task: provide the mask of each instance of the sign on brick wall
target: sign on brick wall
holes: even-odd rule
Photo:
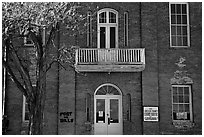
[[[69,118],[72,116],[72,112],[60,112],[60,123],[68,122],[69,123],[73,123],[73,118]]]
[[[143,112],[145,113],[143,113],[144,115],[144,121],[158,121],[158,107],[144,107],[143,111],[144,110]]]

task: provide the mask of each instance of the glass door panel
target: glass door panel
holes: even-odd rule
[[[104,27],[100,27],[100,48],[105,48],[106,46],[106,28]]]
[[[110,99],[110,123],[119,123],[119,114],[118,116],[119,112],[119,104],[118,99]]]
[[[114,27],[110,27],[110,48],[115,48],[116,46],[115,47],[116,43],[116,28]]]
[[[97,99],[96,102],[96,123],[105,123],[105,99]]]

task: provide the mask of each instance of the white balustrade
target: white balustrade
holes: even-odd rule
[[[145,49],[141,48],[133,49],[107,49],[89,48],[81,48],[76,50],[76,65],[81,64],[145,64]]]

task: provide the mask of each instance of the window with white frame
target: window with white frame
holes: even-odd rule
[[[170,46],[173,47],[189,47],[190,45],[189,25],[189,12],[188,3],[171,3],[169,4],[170,22]]]
[[[23,104],[22,117],[22,121],[27,123],[28,121],[29,123],[29,115],[28,104],[26,100],[26,98],[23,94]]]
[[[98,33],[98,48],[117,48],[118,46],[118,12],[115,10],[107,8],[98,11],[97,15]]]
[[[192,101],[191,86],[189,85],[172,85],[172,116],[173,120],[181,120],[192,121]]]
[[[34,43],[31,39],[30,37],[24,37],[24,45],[27,46],[33,46],[34,44]]]

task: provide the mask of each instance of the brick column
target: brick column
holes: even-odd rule
[[[62,69],[60,72],[60,76],[59,85],[60,83],[59,90],[59,94],[58,119],[58,134],[61,135],[74,135],[75,133],[75,121],[76,123],[75,114],[75,77],[75,73],[73,69],[66,66],[67,70]]]
[[[145,54],[146,62],[145,70],[142,73],[142,91],[143,107],[149,107],[147,106],[154,107],[159,107],[159,101],[158,94],[159,90],[158,79],[158,63],[157,42],[157,31],[156,8],[156,4],[154,3],[141,3],[141,41],[142,47],[144,47],[146,52]],[[159,121],[157,122],[147,121],[143,121],[143,134],[149,134],[147,135],[154,134],[159,134]]]

